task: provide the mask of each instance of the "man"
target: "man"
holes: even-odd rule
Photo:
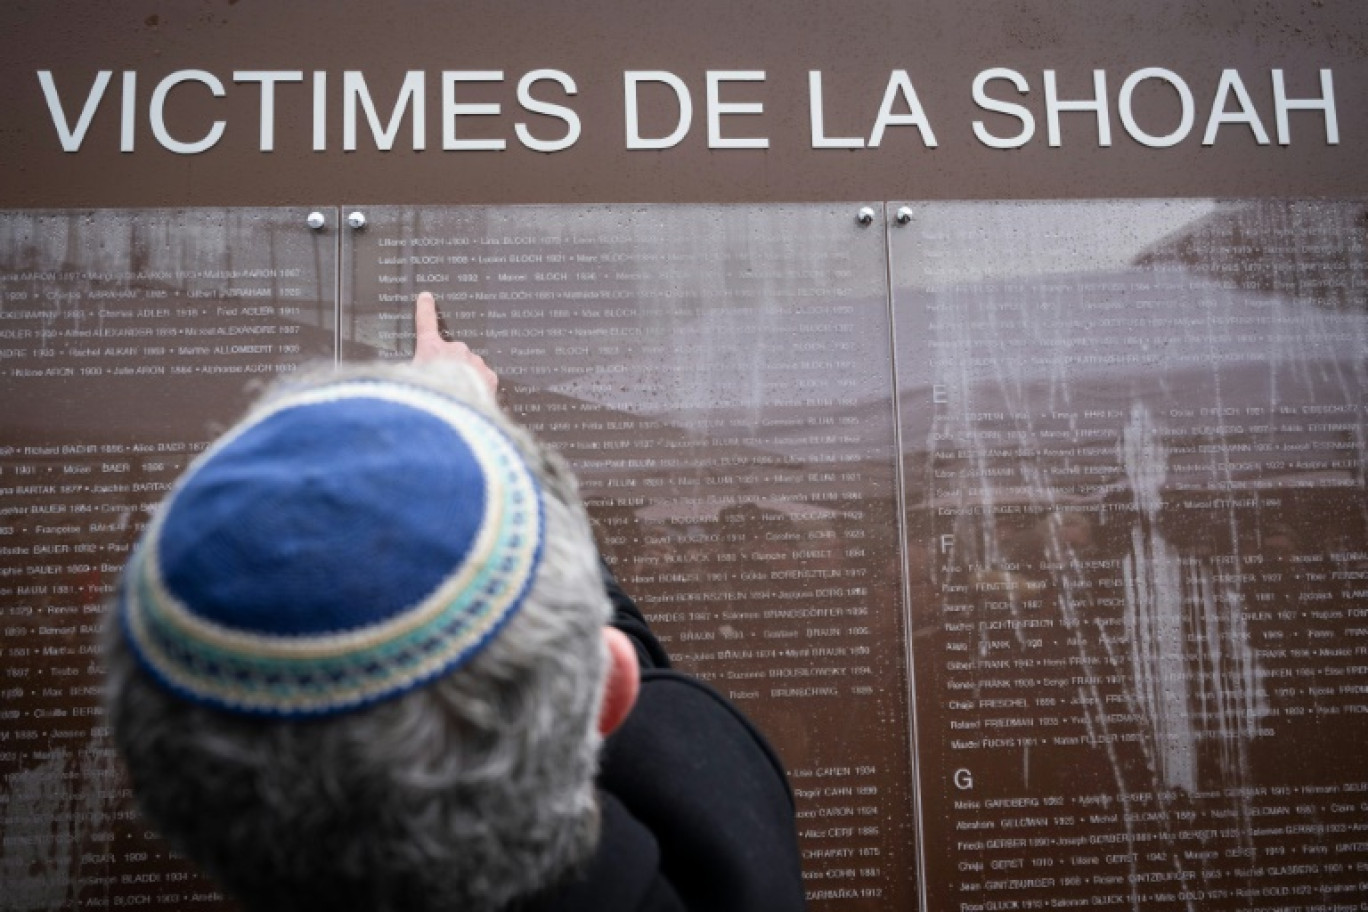
[[[282,382],[193,464],[174,487],[130,557],[115,608],[108,649],[110,721],[144,815],[249,909],[410,910],[792,910],[804,905],[791,795],[776,757],[752,725],[712,689],[674,670],[640,613],[601,562],[569,468],[498,411],[495,374],[461,343],[443,340],[430,294],[417,299],[415,364],[351,368]]]

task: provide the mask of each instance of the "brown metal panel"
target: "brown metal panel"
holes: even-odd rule
[[[0,11],[0,82],[5,92],[0,206],[274,205],[346,198],[365,203],[469,203],[1213,196],[1350,196],[1366,191],[1360,161],[1367,137],[1362,99],[1368,82],[1368,11],[1356,0],[1304,4],[1204,2],[1018,4],[992,0],[940,4],[700,0],[690,3],[459,4],[415,1],[397,5],[322,3],[66,4],[8,3]],[[426,74],[427,149],[414,152],[405,121],[392,152],[379,152],[364,123],[357,151],[342,151],[343,72],[362,72],[384,119],[410,69]],[[626,149],[623,74],[627,70],[668,70],[686,84],[694,107],[693,127],[676,147],[659,150]],[[1191,90],[1194,122],[1185,139],[1170,148],[1147,148],[1127,133],[1120,113],[1125,78],[1148,67],[1166,67]],[[808,72],[822,72],[826,135],[870,140],[891,73],[905,70],[935,132],[935,148],[912,126],[890,126],[879,148],[814,148],[809,126]],[[460,118],[462,136],[506,140],[505,151],[442,151],[440,72],[500,70],[503,82],[460,85],[459,101],[502,105],[501,115]],[[523,121],[542,140],[564,135],[564,123],[518,105],[517,82],[542,67],[563,71],[576,81],[577,95],[542,82],[534,94],[577,111],[583,135],[564,152],[536,152],[518,142],[514,125]],[[162,149],[151,132],[149,106],[158,81],[185,68],[206,71],[224,83],[224,98],[190,82],[169,91],[165,118],[171,135],[192,142],[224,120],[224,137],[207,152],[182,156]],[[764,114],[722,116],[724,136],[769,138],[765,149],[708,149],[705,106],[707,71],[764,71],[764,83],[725,83],[719,94],[723,103],[763,103]],[[1020,149],[993,149],[974,136],[975,120],[1000,138],[1019,132],[1020,121],[974,103],[974,77],[993,68],[1012,68],[1025,81],[1025,94],[998,80],[988,94],[1025,107],[1036,120],[1035,136]],[[1290,98],[1317,96],[1320,70],[1332,70],[1341,141],[1327,146],[1323,114],[1293,110],[1287,146],[1276,141],[1272,74],[1283,69]],[[80,151],[64,154],[38,82],[39,70],[50,70],[73,125],[99,70],[114,74]],[[1101,147],[1093,113],[1062,112],[1060,146],[1046,142],[1045,71],[1056,73],[1060,99],[1090,97],[1093,69],[1104,70],[1112,145]],[[1236,70],[1270,142],[1260,146],[1248,124],[1225,124],[1208,147],[1201,142],[1225,69]],[[1161,80],[1149,79],[1132,93],[1135,122],[1160,137],[1179,125],[1179,94]],[[235,70],[298,70],[306,81],[276,87],[275,152],[259,152],[260,86],[232,81]],[[675,99],[667,88],[642,89],[643,135],[662,136],[675,124]],[[312,76],[327,73],[327,152],[312,152]],[[119,152],[123,71],[136,71],[134,151]]]
[[[221,895],[152,833],[135,812],[103,718],[100,642],[107,605],[129,549],[153,510],[190,460],[246,407],[253,382],[287,374],[306,361],[333,358],[336,227],[310,230],[303,209],[37,212],[0,213],[0,395],[5,403],[0,453],[0,831],[1,905],[8,909],[105,908],[119,906],[224,907]]]
[[[758,722],[784,759],[796,795],[805,880],[813,909],[910,908],[915,901],[915,852],[900,580],[885,241],[880,218],[861,226],[855,204],[798,206],[400,207],[365,209],[367,228],[346,236],[341,339],[347,357],[406,356],[412,349],[411,299],[417,290],[432,291],[449,327],[500,371],[506,407],[574,466],[605,555],[644,611],[677,665],[709,681]]]
[[[918,204],[891,230],[903,456],[907,493],[919,768],[929,909],[993,909],[1004,901],[1060,906],[1186,909],[1307,908],[1360,898],[1368,852],[1364,819],[1368,587],[1368,505],[1364,483],[1368,405],[1368,265],[1363,202],[1195,201]]]

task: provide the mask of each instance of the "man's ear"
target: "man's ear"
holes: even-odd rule
[[[636,701],[640,685],[640,674],[637,653],[628,636],[616,628],[604,627],[603,634],[608,656],[607,678],[601,704],[598,725],[599,733],[605,737],[614,731],[627,717]]]

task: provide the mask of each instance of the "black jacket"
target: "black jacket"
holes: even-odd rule
[[[805,908],[792,796],[780,762],[762,735],[733,705],[706,684],[669,668],[669,659],[637,608],[605,568],[605,582],[615,607],[614,624],[634,640],[642,668],[642,687],[636,707],[605,745],[599,783],[602,812],[602,834],[599,847],[585,870],[537,909],[554,912],[791,912]]]

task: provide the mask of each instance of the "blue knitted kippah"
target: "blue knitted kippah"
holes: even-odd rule
[[[119,594],[120,619],[135,657],[161,683],[189,699],[239,713],[282,716],[326,715],[396,696],[463,664],[483,648],[520,606],[536,572],[542,552],[543,520],[540,488],[515,446],[489,419],[462,403],[425,389],[376,380],[352,380],[288,395],[240,425],[203,454],[173,488],[129,560]]]

